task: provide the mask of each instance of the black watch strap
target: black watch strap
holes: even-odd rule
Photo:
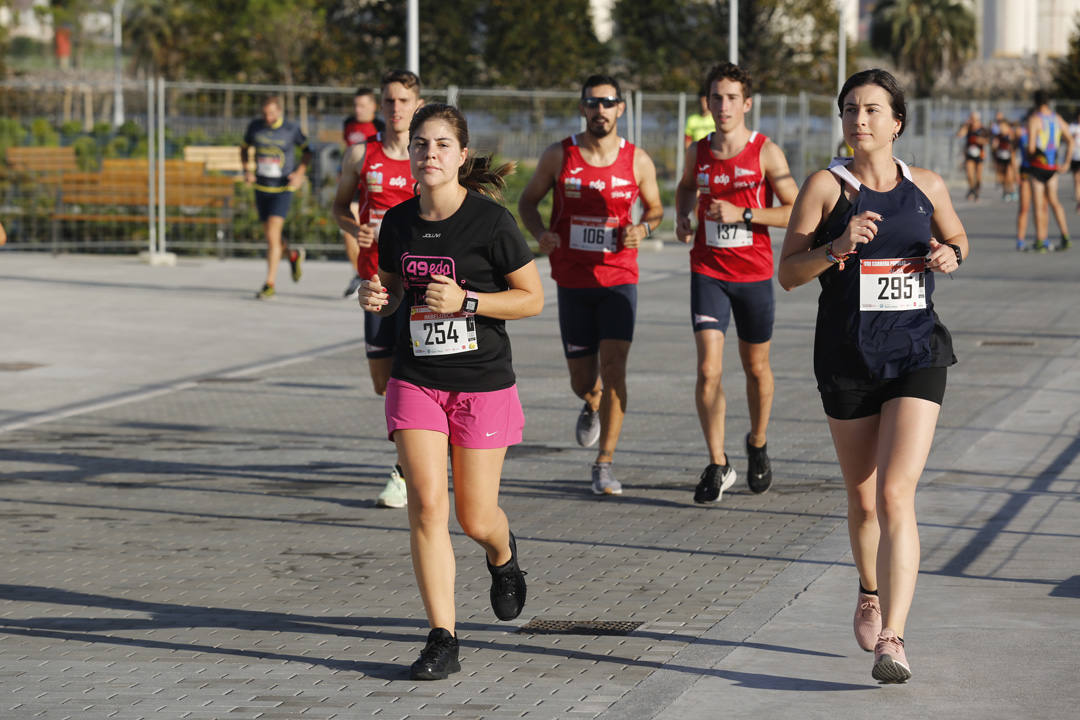
[[[946,243],[946,245],[953,249],[956,256],[957,264],[958,266],[962,264],[963,260],[961,249],[958,245],[951,243]]]
[[[744,209],[743,217],[744,221],[748,224],[752,224],[752,218],[753,216],[751,208],[748,207]]]

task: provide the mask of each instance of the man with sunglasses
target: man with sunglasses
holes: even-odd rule
[[[617,81],[609,76],[593,75],[584,82],[579,109],[586,122],[586,130],[547,147],[520,199],[519,212],[525,226],[537,239],[541,252],[549,255],[552,275],[558,287],[560,329],[573,392],[585,401],[576,423],[576,441],[585,448],[600,442],[596,459],[591,468],[592,492],[599,495],[622,494],[621,484],[614,477],[611,467],[627,404],[626,367],[635,321],[638,277],[637,248],[659,226],[663,213],[654,164],[648,154],[617,135],[616,126],[626,107]],[[550,226],[545,226],[537,206],[550,190],[554,195]],[[640,221],[632,223],[631,212],[639,196],[644,206]]]
[[[684,173],[676,190],[676,236],[680,241],[694,244],[691,253],[691,310],[698,364],[695,400],[710,458],[693,495],[696,503],[717,502],[737,478],[724,449],[726,400],[721,382],[723,349],[730,316],[734,315],[740,357],[745,375],[751,429],[744,440],[748,458],[748,486],[753,493],[764,493],[772,483],[772,470],[766,450],[766,432],[775,387],[768,357],[775,311],[773,286],[774,262],[768,227],[786,227],[798,191],[782,149],[766,137],[747,128],[744,120],[752,105],[751,78],[747,72],[730,62],[715,66],[707,76],[708,100],[717,130],[688,148]],[[690,215],[696,208],[696,232]],[[774,192],[780,203],[773,208]]]

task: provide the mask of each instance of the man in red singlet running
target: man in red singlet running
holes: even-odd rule
[[[585,448],[599,442],[598,454],[591,469],[592,491],[599,495],[621,494],[622,487],[610,469],[627,405],[626,368],[635,320],[638,276],[637,247],[659,226],[663,213],[654,164],[648,154],[617,135],[616,124],[626,107],[617,81],[609,76],[593,75],[584,83],[579,110],[586,120],[586,130],[547,147],[519,201],[519,212],[524,225],[537,239],[541,252],[549,254],[552,276],[557,283],[560,329],[573,392],[585,401],[576,426],[577,442]],[[537,206],[550,190],[555,194],[550,226],[545,226]],[[640,220],[633,224],[630,213],[639,196],[644,206]]]
[[[360,280],[369,279],[378,273],[378,230],[386,210],[413,197],[415,181],[412,176],[408,157],[409,125],[415,112],[423,103],[420,97],[420,80],[413,72],[395,69],[385,74],[382,79],[381,102],[383,115],[387,122],[386,130],[363,142],[353,145],[346,154],[333,206],[333,216],[346,237],[347,248],[351,246],[350,259]],[[383,318],[365,311],[365,342],[369,369],[376,394],[384,395],[391,372],[398,321],[395,316]],[[407,502],[405,484],[397,465],[376,503],[382,507],[404,507]],[[357,215],[350,206],[355,195],[359,195]]]
[[[772,485],[772,470],[766,450],[766,432],[774,391],[769,355],[775,308],[773,288],[774,262],[768,226],[785,227],[798,191],[782,149],[763,135],[746,128],[745,117],[752,105],[750,74],[730,62],[713,67],[708,76],[709,104],[717,130],[688,149],[685,170],[676,190],[676,235],[681,242],[691,243],[691,309],[698,363],[695,399],[710,458],[693,496],[697,503],[717,502],[737,477],[724,450],[726,401],[721,381],[723,348],[730,315],[734,316],[741,362],[745,372],[751,429],[745,439],[749,465],[747,481],[752,492],[763,493]],[[779,206],[773,207],[773,193],[779,198]],[[696,207],[696,232],[691,217]]]

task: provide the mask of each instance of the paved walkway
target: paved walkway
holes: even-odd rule
[[[182,260],[176,268],[151,268],[126,258],[0,254],[0,477],[4,574],[0,588],[0,717],[7,718],[675,718],[737,717],[850,718],[892,714],[905,717],[995,718],[1072,716],[1080,696],[1072,677],[1080,638],[1080,416],[1080,251],[1044,256],[1012,253],[1012,206],[960,206],[976,252],[955,279],[939,281],[938,308],[955,339],[959,357],[918,499],[923,568],[906,638],[915,678],[905,686],[878,686],[850,630],[856,579],[847,547],[844,494],[810,371],[816,287],[779,294],[773,358],[778,390],[769,441],[777,479],[767,495],[751,495],[741,481],[717,507],[695,507],[690,496],[705,457],[693,402],[694,352],[688,321],[686,250],[673,245],[641,256],[640,314],[629,379],[631,405],[615,467],[626,494],[597,500],[587,490],[589,453],[572,443],[576,411],[559,346],[553,293],[543,314],[510,327],[527,421],[526,440],[509,454],[502,492],[529,579],[530,601],[518,622],[497,623],[490,612],[482,551],[456,533],[462,672],[446,682],[412,683],[406,673],[427,632],[409,564],[405,513],[372,507],[394,455],[366,374],[360,312],[339,298],[348,274],[342,264],[309,262],[300,285],[285,284],[271,303],[250,300],[261,279],[261,261]],[[732,459],[742,475],[748,421],[738,356],[729,349],[727,384]],[[628,636],[519,632],[533,620],[640,623]]]

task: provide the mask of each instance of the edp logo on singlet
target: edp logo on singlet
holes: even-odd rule
[[[606,189],[606,183],[602,180],[595,180],[588,183],[588,188],[602,192]]]
[[[392,177],[388,183],[390,187],[401,188],[405,187],[407,184],[407,178],[400,176]]]

